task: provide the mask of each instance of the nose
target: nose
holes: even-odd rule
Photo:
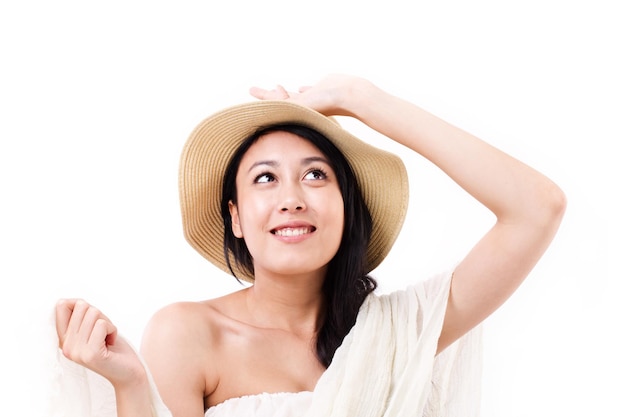
[[[281,207],[281,211],[284,212],[295,212],[302,211],[304,207],[303,206],[302,204],[292,204],[291,202],[289,203],[283,204],[283,207]]]
[[[297,212],[305,210],[306,206],[304,202],[301,191],[298,186],[287,185],[283,187],[283,188],[279,206],[280,212]]]

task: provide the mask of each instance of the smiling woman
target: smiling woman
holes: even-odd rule
[[[283,276],[317,273],[319,282],[323,282],[324,270],[339,248],[343,230],[344,207],[337,176],[327,156],[311,142],[303,138],[307,128],[294,126],[283,126],[265,130],[254,135],[243,144],[244,154],[237,168],[232,162],[226,171],[222,202],[222,208],[228,203],[229,213],[225,216],[227,228],[232,225],[235,241],[228,238],[225,250],[233,250],[237,267],[245,265],[249,275],[254,276],[255,283],[264,278],[264,261],[284,264],[277,270],[270,267],[269,276],[278,273]],[[233,189],[231,174],[238,168]],[[234,161],[240,160],[236,152]],[[240,250],[235,249],[238,241]]]
[[[321,285],[325,272],[325,268],[337,251],[342,234],[343,214],[343,202],[334,175],[311,177],[309,170],[319,171],[319,161],[314,165],[306,161],[312,158],[323,160],[322,153],[309,143],[292,134],[284,132],[274,132],[263,136],[249,148],[241,162],[236,181],[237,186],[229,205],[234,236],[244,242],[250,253],[250,260],[254,260],[252,273],[256,283],[267,278],[307,275],[310,280],[314,275]]]
[[[565,207],[565,196],[554,183],[530,167],[414,105],[389,94],[369,82],[356,77],[333,75],[295,94],[282,88],[250,90],[259,101],[227,108],[203,120],[192,133],[182,153],[179,182],[184,232],[190,244],[204,257],[224,271],[252,285],[217,299],[170,304],[155,313],[146,328],[139,355],[119,336],[110,320],[94,307],[81,300],[62,300],[57,306],[57,331],[64,356],[104,377],[118,407],[109,407],[113,416],[209,416],[308,417],[477,415],[480,402],[477,388],[480,371],[480,324],[515,291],[543,254],[558,229]],[[409,289],[384,295],[375,294],[376,282],[369,274],[387,256],[403,224],[408,204],[408,179],[402,159],[351,136],[329,115],[351,116],[432,162],[495,215],[496,222],[461,261],[429,279],[417,279]]]

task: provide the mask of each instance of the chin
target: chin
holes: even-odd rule
[[[300,262],[299,264],[295,262],[287,265],[275,265],[269,268],[264,268],[269,274],[276,275],[291,277],[296,278],[301,277],[314,276],[325,276],[326,274],[327,264],[308,267]],[[295,268],[294,265],[298,265]]]

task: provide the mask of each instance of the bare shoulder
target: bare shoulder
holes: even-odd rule
[[[177,302],[163,307],[152,316],[145,329],[141,345],[141,352],[156,383],[160,393],[167,406],[177,415],[200,415],[197,410],[204,411],[204,401],[216,388],[219,382],[218,360],[221,342],[232,321],[222,310],[221,306],[237,302],[237,292],[221,298],[198,302]]]
[[[142,353],[156,352],[161,354],[169,352],[177,354],[191,354],[186,359],[197,358],[206,358],[213,351],[223,334],[231,325],[232,320],[229,314],[229,306],[237,304],[238,294],[234,293],[223,297],[204,301],[192,302],[178,302],[167,305],[156,312],[151,318],[146,326],[142,340]]]
[[[194,341],[201,342],[212,336],[216,336],[215,332],[219,332],[223,326],[228,324],[231,314],[231,310],[236,311],[240,296],[239,291],[222,297],[197,302],[185,301],[172,303],[158,310],[150,319],[145,329],[144,340],[154,337],[160,338],[164,337],[169,338],[173,337],[190,338]]]
[[[177,302],[168,305],[158,310],[150,319],[146,327],[143,338],[142,347],[150,348],[150,341],[160,341],[169,340],[169,343],[182,338],[185,346],[187,346],[190,339],[199,342],[198,336],[202,336],[202,333],[210,332],[212,317],[215,314],[206,302]]]

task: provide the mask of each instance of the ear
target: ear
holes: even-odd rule
[[[243,234],[241,230],[240,221],[236,204],[231,201],[227,204],[229,205],[229,210],[231,218],[231,223],[232,231],[235,237],[239,238],[243,238]]]

